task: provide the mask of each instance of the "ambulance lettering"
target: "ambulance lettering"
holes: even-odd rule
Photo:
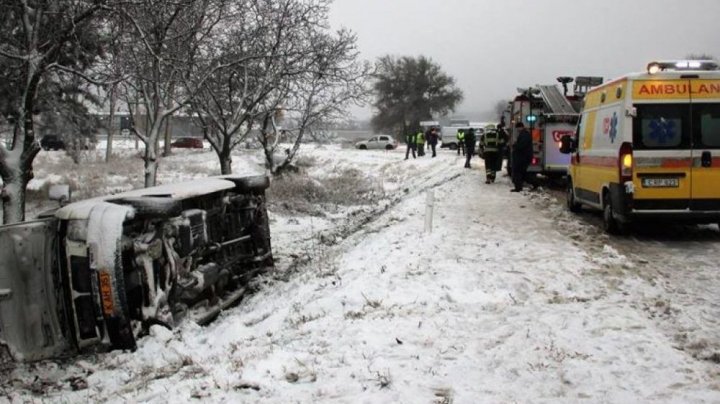
[[[644,95],[683,95],[688,93],[688,84],[655,84],[649,85],[645,84],[647,85],[642,85],[639,91],[639,94]]]
[[[638,90],[637,94],[641,96],[674,96],[691,94],[692,95],[720,95],[720,83],[701,83],[691,86],[685,83],[660,83],[658,84],[642,84]]]

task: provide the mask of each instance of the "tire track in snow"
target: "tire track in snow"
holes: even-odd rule
[[[590,255],[616,255],[617,262],[604,265],[608,283],[616,287],[621,284],[619,280],[637,277],[652,289],[655,293],[642,295],[637,289],[626,286],[625,291],[636,303],[638,309],[643,310],[674,343],[675,348],[685,352],[697,359],[720,363],[720,304],[717,297],[720,293],[720,274],[716,258],[720,256],[720,233],[711,226],[688,226],[651,223],[636,227],[626,236],[609,236],[603,232],[601,218],[596,214],[585,212],[578,215],[568,212],[564,205],[564,193],[551,191],[530,196],[535,205],[545,212],[550,212],[556,220],[557,226],[579,245],[584,245]]]

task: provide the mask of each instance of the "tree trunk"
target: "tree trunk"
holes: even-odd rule
[[[263,145],[265,156],[266,157],[265,162],[266,168],[269,172],[274,173],[274,149],[271,147],[266,146],[268,145]]]
[[[227,175],[232,174],[232,161],[230,144],[231,142],[231,136],[224,136],[222,147],[218,154],[221,166],[221,175]]]
[[[107,136],[106,155],[105,159],[107,163],[110,161],[112,153],[112,147],[115,128],[114,122],[115,118],[116,95],[115,86],[111,89],[109,109],[110,107],[109,121],[107,129]]]
[[[164,147],[163,156],[170,156],[171,154],[171,139],[170,124],[171,116],[168,116],[165,122],[164,143]]]
[[[151,187],[156,185],[157,171],[158,170],[156,141],[152,140],[152,139],[145,144],[144,171],[144,187]]]
[[[232,174],[232,164],[231,157],[229,156],[225,157],[221,156],[220,158],[221,170],[221,174],[223,175],[227,175]]]
[[[25,200],[27,183],[29,182],[31,175],[23,175],[19,172],[22,170],[15,168],[16,169],[9,168],[13,171],[13,176],[9,178],[3,178],[4,183],[1,194],[2,198],[3,214],[3,224],[8,224],[21,222],[25,220]]]

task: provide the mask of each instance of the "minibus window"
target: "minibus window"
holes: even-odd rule
[[[698,147],[720,148],[720,104],[693,104],[694,126],[698,128],[695,133],[699,132],[699,136],[696,136]]]
[[[634,120],[633,131],[633,139],[634,147],[638,149],[689,149],[691,143],[689,125],[689,104],[642,104],[637,106],[637,116]]]

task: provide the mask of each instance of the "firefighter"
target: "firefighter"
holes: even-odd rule
[[[501,169],[502,161],[501,150],[503,145],[499,131],[494,129],[486,129],[486,130],[480,141],[483,148],[483,158],[485,163],[486,179],[485,183],[489,184],[494,182],[496,178],[496,172]]]
[[[534,182],[529,180],[527,170],[532,161],[533,155],[533,144],[531,135],[522,122],[518,122],[515,126],[518,130],[518,136],[512,148],[512,179],[514,187],[510,192],[518,192],[522,191],[523,183],[527,181],[536,189]]]
[[[417,151],[418,157],[421,157],[425,155],[425,150],[424,152],[425,146],[425,137],[422,131],[418,130],[416,134]]]
[[[464,141],[465,153],[466,157],[465,168],[471,168],[470,164],[470,160],[472,159],[474,152],[476,139],[475,132],[474,128],[470,128],[466,134],[464,134]]]
[[[416,137],[413,131],[406,135],[406,145],[407,143],[406,155],[405,160],[408,160],[410,152],[411,151],[412,151],[412,155],[415,160],[416,156]]]
[[[456,134],[457,142],[457,154],[460,155],[462,150],[462,154],[465,155],[464,142],[465,132],[464,134],[464,129],[458,129]]]

